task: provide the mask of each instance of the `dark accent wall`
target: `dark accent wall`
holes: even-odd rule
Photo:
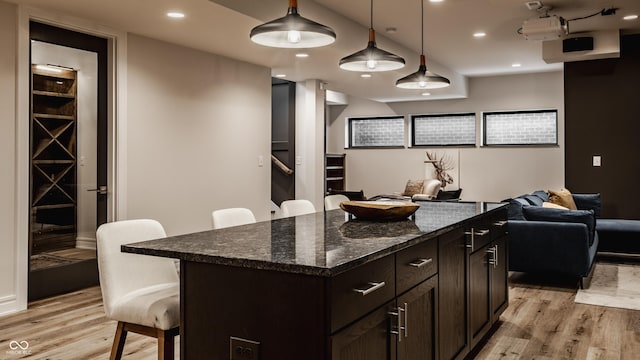
[[[602,198],[602,217],[613,218],[640,219],[640,34],[621,36],[621,57],[616,59],[607,59],[566,63],[564,69],[565,115],[565,182],[568,189],[575,193],[600,193]],[[602,157],[602,167],[592,167],[592,158],[595,154]]]

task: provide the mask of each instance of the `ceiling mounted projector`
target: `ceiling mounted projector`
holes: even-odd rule
[[[567,21],[563,18],[556,15],[551,15],[545,17],[526,20],[522,26],[522,33],[527,40],[556,40],[566,36],[569,32]]]

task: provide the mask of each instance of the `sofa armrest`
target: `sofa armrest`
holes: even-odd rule
[[[534,272],[547,272],[562,273],[579,276],[586,276],[591,266],[592,260],[590,255],[589,230],[586,224],[580,223],[537,221],[524,220],[526,221],[508,220],[508,230],[510,235],[509,246],[509,269],[513,271]],[[591,246],[598,246],[596,242]]]
[[[596,218],[599,218],[601,213],[601,198],[599,193],[595,194],[572,194],[572,196],[576,205],[579,210],[592,210],[594,213]]]

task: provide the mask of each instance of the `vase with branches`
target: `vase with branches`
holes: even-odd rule
[[[453,177],[447,172],[454,169],[453,160],[447,155],[438,156],[437,152],[428,152],[427,150],[426,154],[427,160],[434,166],[435,170],[436,177],[441,183],[441,188],[443,189],[449,184],[453,183]]]

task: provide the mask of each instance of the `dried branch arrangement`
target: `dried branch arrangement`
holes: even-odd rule
[[[454,165],[452,159],[447,155],[443,155],[439,157],[437,153],[427,151],[426,156],[429,162],[433,164],[436,174],[436,178],[441,182],[441,186],[444,190],[447,184],[453,183],[453,179],[451,175],[448,174],[448,171],[454,169]]]

